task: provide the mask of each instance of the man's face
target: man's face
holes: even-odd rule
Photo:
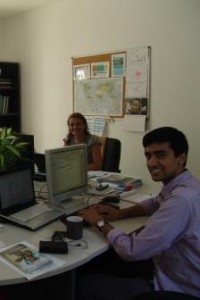
[[[168,142],[164,142],[166,143],[157,143],[151,144],[145,148],[145,152],[147,167],[150,173],[153,180],[156,181],[160,181],[164,183],[162,184],[166,184],[173,179],[178,175],[183,172],[185,168],[184,165],[186,162],[186,158],[187,160],[186,154],[183,153],[176,157],[175,156],[174,152],[170,147]]]

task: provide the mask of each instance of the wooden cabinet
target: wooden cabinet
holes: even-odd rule
[[[0,127],[12,127],[15,132],[20,132],[21,126],[20,102],[20,72],[18,63],[6,62],[0,62]]]

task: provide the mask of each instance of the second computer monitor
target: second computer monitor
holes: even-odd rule
[[[80,195],[87,192],[88,188],[87,162],[87,147],[83,144],[78,145],[70,146],[60,148],[52,149],[45,150],[46,171],[48,190],[48,197],[50,201],[55,202],[61,202],[69,200],[76,195]]]

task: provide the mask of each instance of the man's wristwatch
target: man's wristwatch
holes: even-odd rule
[[[99,220],[101,221],[98,221],[97,225],[96,225],[99,230],[101,231],[103,226],[108,223],[103,220]]]

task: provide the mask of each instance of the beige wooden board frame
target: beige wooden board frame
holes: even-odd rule
[[[82,56],[72,57],[72,69],[76,68],[76,66],[79,67],[87,65],[90,65],[94,63],[98,63],[109,62],[110,67],[109,70],[109,75],[107,78],[109,83],[109,79],[114,78],[116,77],[114,75],[112,78],[112,56],[117,54],[122,55],[124,54],[127,55],[128,50],[121,50],[123,51],[119,51],[101,54],[94,55]],[[113,115],[108,113],[99,114],[98,111],[94,113],[96,114],[95,115],[101,115],[118,118],[123,118],[125,114],[126,108],[126,98],[125,100],[126,90],[126,74],[124,74],[125,76],[122,77],[123,81],[123,88],[122,99],[120,99],[122,107],[122,109],[121,113],[116,115],[114,113]],[[147,99],[148,105],[148,112],[146,116],[148,119],[149,115],[149,109],[150,105],[149,101],[150,95],[150,85],[149,87],[150,79],[150,47],[136,47],[132,49],[140,49],[148,48],[149,57],[148,68],[148,77],[149,75],[147,88],[148,90],[147,95],[148,95]],[[77,102],[75,89],[76,83],[76,78],[75,80],[73,76],[73,110],[76,111],[76,104]],[[90,116],[94,115],[95,114],[88,113],[87,112],[84,114]],[[85,79],[87,80],[93,80],[90,75],[90,78]],[[127,66],[124,67],[127,68]],[[103,79],[106,80],[106,78]],[[90,74],[91,76],[91,71]]]

